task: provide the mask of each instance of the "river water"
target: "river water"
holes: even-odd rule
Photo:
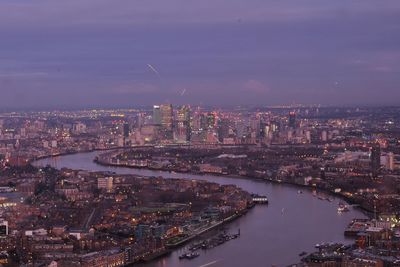
[[[229,232],[236,232],[240,228],[241,234],[240,238],[228,242],[211,250],[200,251],[201,255],[193,260],[179,260],[178,256],[185,251],[185,247],[176,250],[168,256],[156,260],[146,264],[136,265],[146,267],[233,267],[256,266],[286,266],[300,261],[299,253],[306,251],[313,251],[315,244],[323,242],[339,242],[348,243],[353,241],[344,238],[343,232],[348,223],[354,218],[365,218],[361,211],[350,207],[350,212],[338,214],[337,209],[339,199],[335,198],[332,202],[321,200],[314,196],[310,190],[302,189],[303,194],[299,194],[297,187],[284,184],[276,184],[253,180],[216,176],[183,174],[149,170],[99,166],[92,161],[99,152],[90,152],[43,159],[35,162],[35,166],[44,166],[48,164],[58,168],[67,168],[94,171],[111,171],[122,174],[136,174],[146,176],[162,176],[166,178],[176,178],[201,179],[222,184],[234,184],[252,193],[267,195],[270,205],[259,205],[252,209],[244,216],[231,223],[227,226]]]

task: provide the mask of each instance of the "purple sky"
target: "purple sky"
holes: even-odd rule
[[[354,104],[400,104],[400,0],[351,0],[180,0],[0,0],[0,106],[9,108],[42,107],[136,106],[163,102],[220,105],[247,104],[268,105],[289,103]],[[148,66],[154,66],[158,74]]]

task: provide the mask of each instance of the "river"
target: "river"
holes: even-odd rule
[[[192,260],[179,260],[178,256],[185,251],[184,247],[176,250],[168,256],[156,260],[149,263],[134,265],[144,267],[236,267],[251,266],[285,266],[299,262],[299,253],[306,251],[313,251],[315,244],[323,242],[339,242],[348,243],[353,241],[344,238],[343,232],[348,223],[354,218],[366,218],[361,211],[352,208],[346,213],[338,214],[336,210],[340,199],[336,198],[332,202],[321,200],[314,196],[310,190],[302,189],[303,194],[298,194],[298,187],[284,184],[276,184],[246,179],[206,175],[195,175],[136,169],[100,166],[93,162],[96,155],[102,152],[89,152],[44,159],[35,162],[35,166],[44,166],[49,164],[57,168],[67,168],[94,171],[111,171],[122,174],[136,174],[146,176],[162,176],[166,178],[176,178],[199,179],[210,181],[222,184],[234,184],[252,193],[267,195],[270,205],[259,205],[252,209],[244,216],[227,225],[229,232],[236,232],[240,227],[241,237],[210,250],[200,251],[201,256]]]

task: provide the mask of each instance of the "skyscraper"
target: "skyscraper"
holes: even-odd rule
[[[378,175],[381,165],[381,152],[379,144],[374,144],[371,149],[370,159],[371,161],[371,168],[373,176],[375,177]]]
[[[170,130],[172,130],[173,122],[173,108],[171,104],[162,104],[160,107],[161,120],[161,124],[163,128]]]
[[[128,138],[130,133],[130,127],[128,123],[124,123],[123,126],[123,136],[126,138]]]
[[[220,142],[223,142],[223,139],[229,137],[230,124],[230,120],[225,118],[221,118],[219,121],[218,126],[218,137]]]
[[[210,129],[214,129],[214,128],[216,124],[216,118],[215,113],[214,113],[211,112],[207,114],[207,128]]]
[[[153,123],[157,125],[161,125],[161,113],[160,106],[158,105],[154,105],[153,108]]]
[[[176,137],[177,141],[184,142],[189,141],[190,139],[190,107],[188,106],[183,106],[178,110],[177,114],[176,123]]]
[[[164,138],[166,139],[170,139],[172,138],[173,122],[173,108],[171,104],[161,104],[160,107],[161,120],[162,132]]]
[[[295,127],[296,129],[296,113],[293,111],[289,113],[288,125],[289,127],[294,129]]]

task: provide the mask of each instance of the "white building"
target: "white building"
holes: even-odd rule
[[[109,192],[112,191],[113,187],[113,177],[106,177],[102,178],[98,178],[97,183],[98,181],[98,189],[105,189]]]

